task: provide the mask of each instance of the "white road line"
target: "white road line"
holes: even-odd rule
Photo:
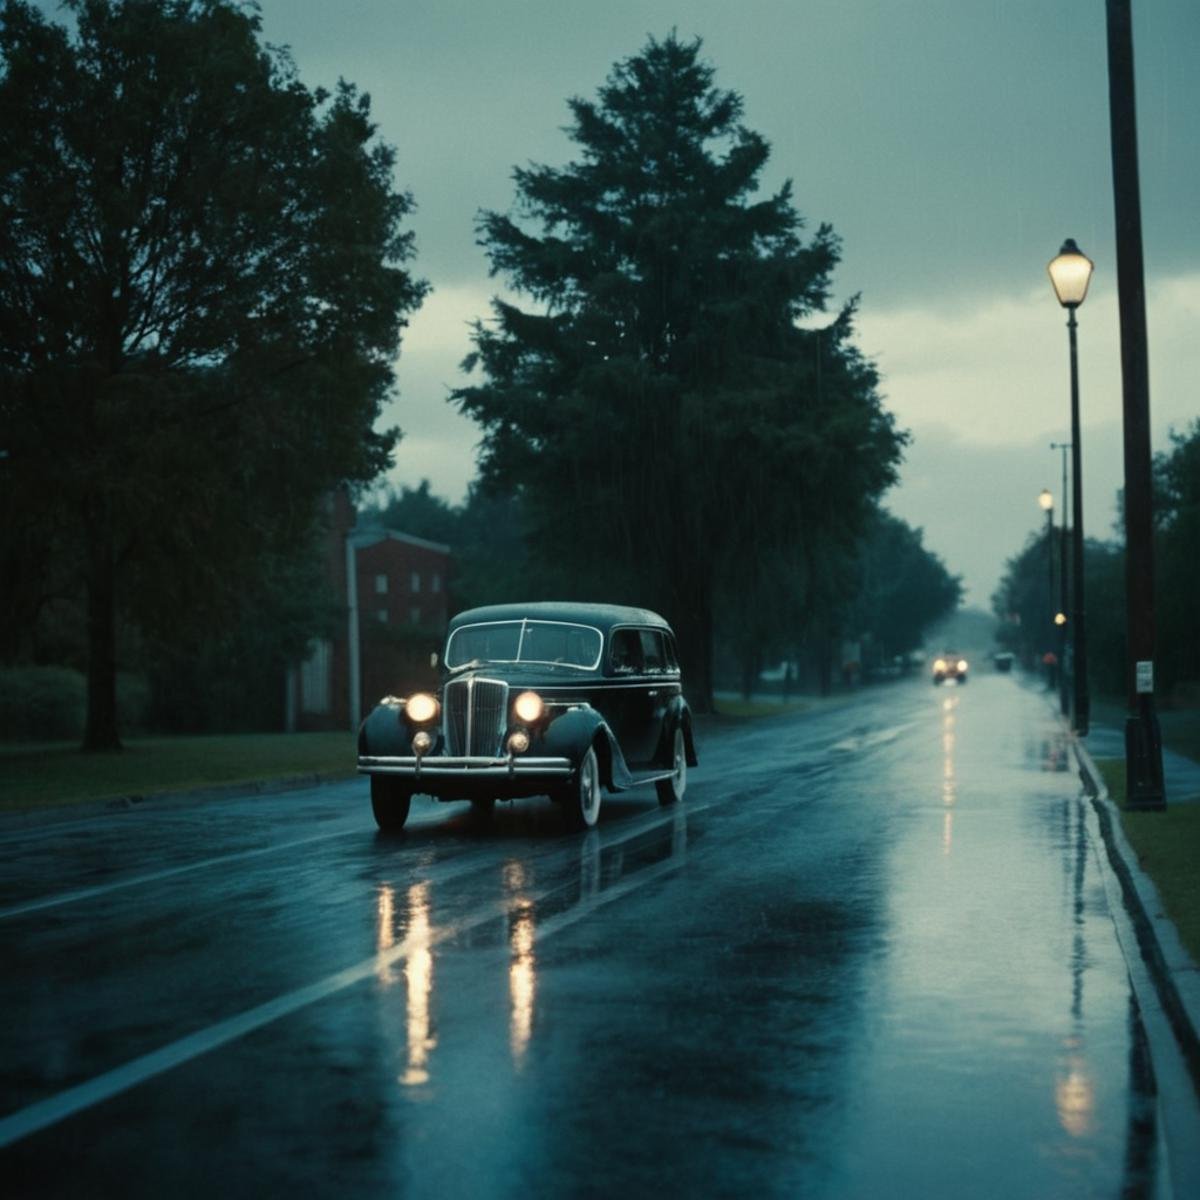
[[[0,1118],[0,1149],[101,1103],[166,1072],[341,991],[407,958],[413,948],[411,936],[400,943],[338,972],[197,1031],[69,1089]],[[546,921],[538,933],[542,938],[569,926],[602,905],[625,895],[683,865],[685,856],[673,854],[669,858],[642,869]],[[501,903],[478,915],[437,931],[430,937],[421,939],[420,949],[425,950],[500,917],[508,911],[508,905]],[[649,831],[642,829],[604,844],[601,849],[612,848]],[[561,889],[565,885],[559,884],[533,894],[535,905]],[[688,818],[712,805],[685,810]],[[674,814],[658,822],[664,826],[675,820]]]
[[[334,833],[328,833],[210,858],[91,887],[77,889],[0,909],[0,920],[7,919],[104,895],[112,892],[156,882],[211,867],[241,861],[314,843],[364,833],[361,827]]]

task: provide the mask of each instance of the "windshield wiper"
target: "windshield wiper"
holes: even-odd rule
[[[448,674],[454,675],[463,671],[480,667],[486,665],[484,660],[476,658],[462,664],[447,668]]]

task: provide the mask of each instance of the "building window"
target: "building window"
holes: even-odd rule
[[[388,591],[388,576],[385,574],[377,574],[375,578],[375,590],[376,594],[386,594]]]
[[[418,607],[412,607],[410,610],[410,619],[412,624],[417,625],[421,624],[421,609]]]
[[[376,615],[379,622],[386,624],[389,619],[389,614],[387,609],[378,609]]]
[[[420,592],[421,588],[421,577],[419,572],[413,571],[411,577],[411,591],[415,594]]]
[[[441,582],[442,582],[440,574],[436,573],[432,577],[432,592],[436,594],[441,592]]]

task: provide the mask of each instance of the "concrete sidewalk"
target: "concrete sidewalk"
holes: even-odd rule
[[[1200,803],[1200,763],[1163,746],[1164,781],[1168,805],[1176,803]],[[1093,760],[1113,758],[1123,760],[1125,756],[1124,730],[1110,725],[1093,723],[1086,739],[1087,752]]]

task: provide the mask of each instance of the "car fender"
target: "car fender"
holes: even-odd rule
[[[399,706],[392,704],[378,704],[360,725],[358,740],[358,754],[375,757],[407,756],[411,754],[411,737]]]
[[[698,765],[693,734],[690,709],[682,695],[676,695],[671,699],[664,713],[661,736],[656,752],[656,760],[668,765],[672,762],[674,737],[677,729],[682,729],[685,743],[685,759],[688,766],[693,767]]]
[[[590,745],[597,745],[604,781],[611,790],[622,790],[635,784],[618,743],[609,726],[600,713],[588,704],[573,707],[554,717],[543,734],[538,747],[538,753],[554,757],[567,757],[577,768]]]
[[[675,698],[668,710],[667,723],[672,737],[677,726],[681,726],[684,734],[686,763],[690,767],[699,766],[693,733],[690,709],[681,694]]]

